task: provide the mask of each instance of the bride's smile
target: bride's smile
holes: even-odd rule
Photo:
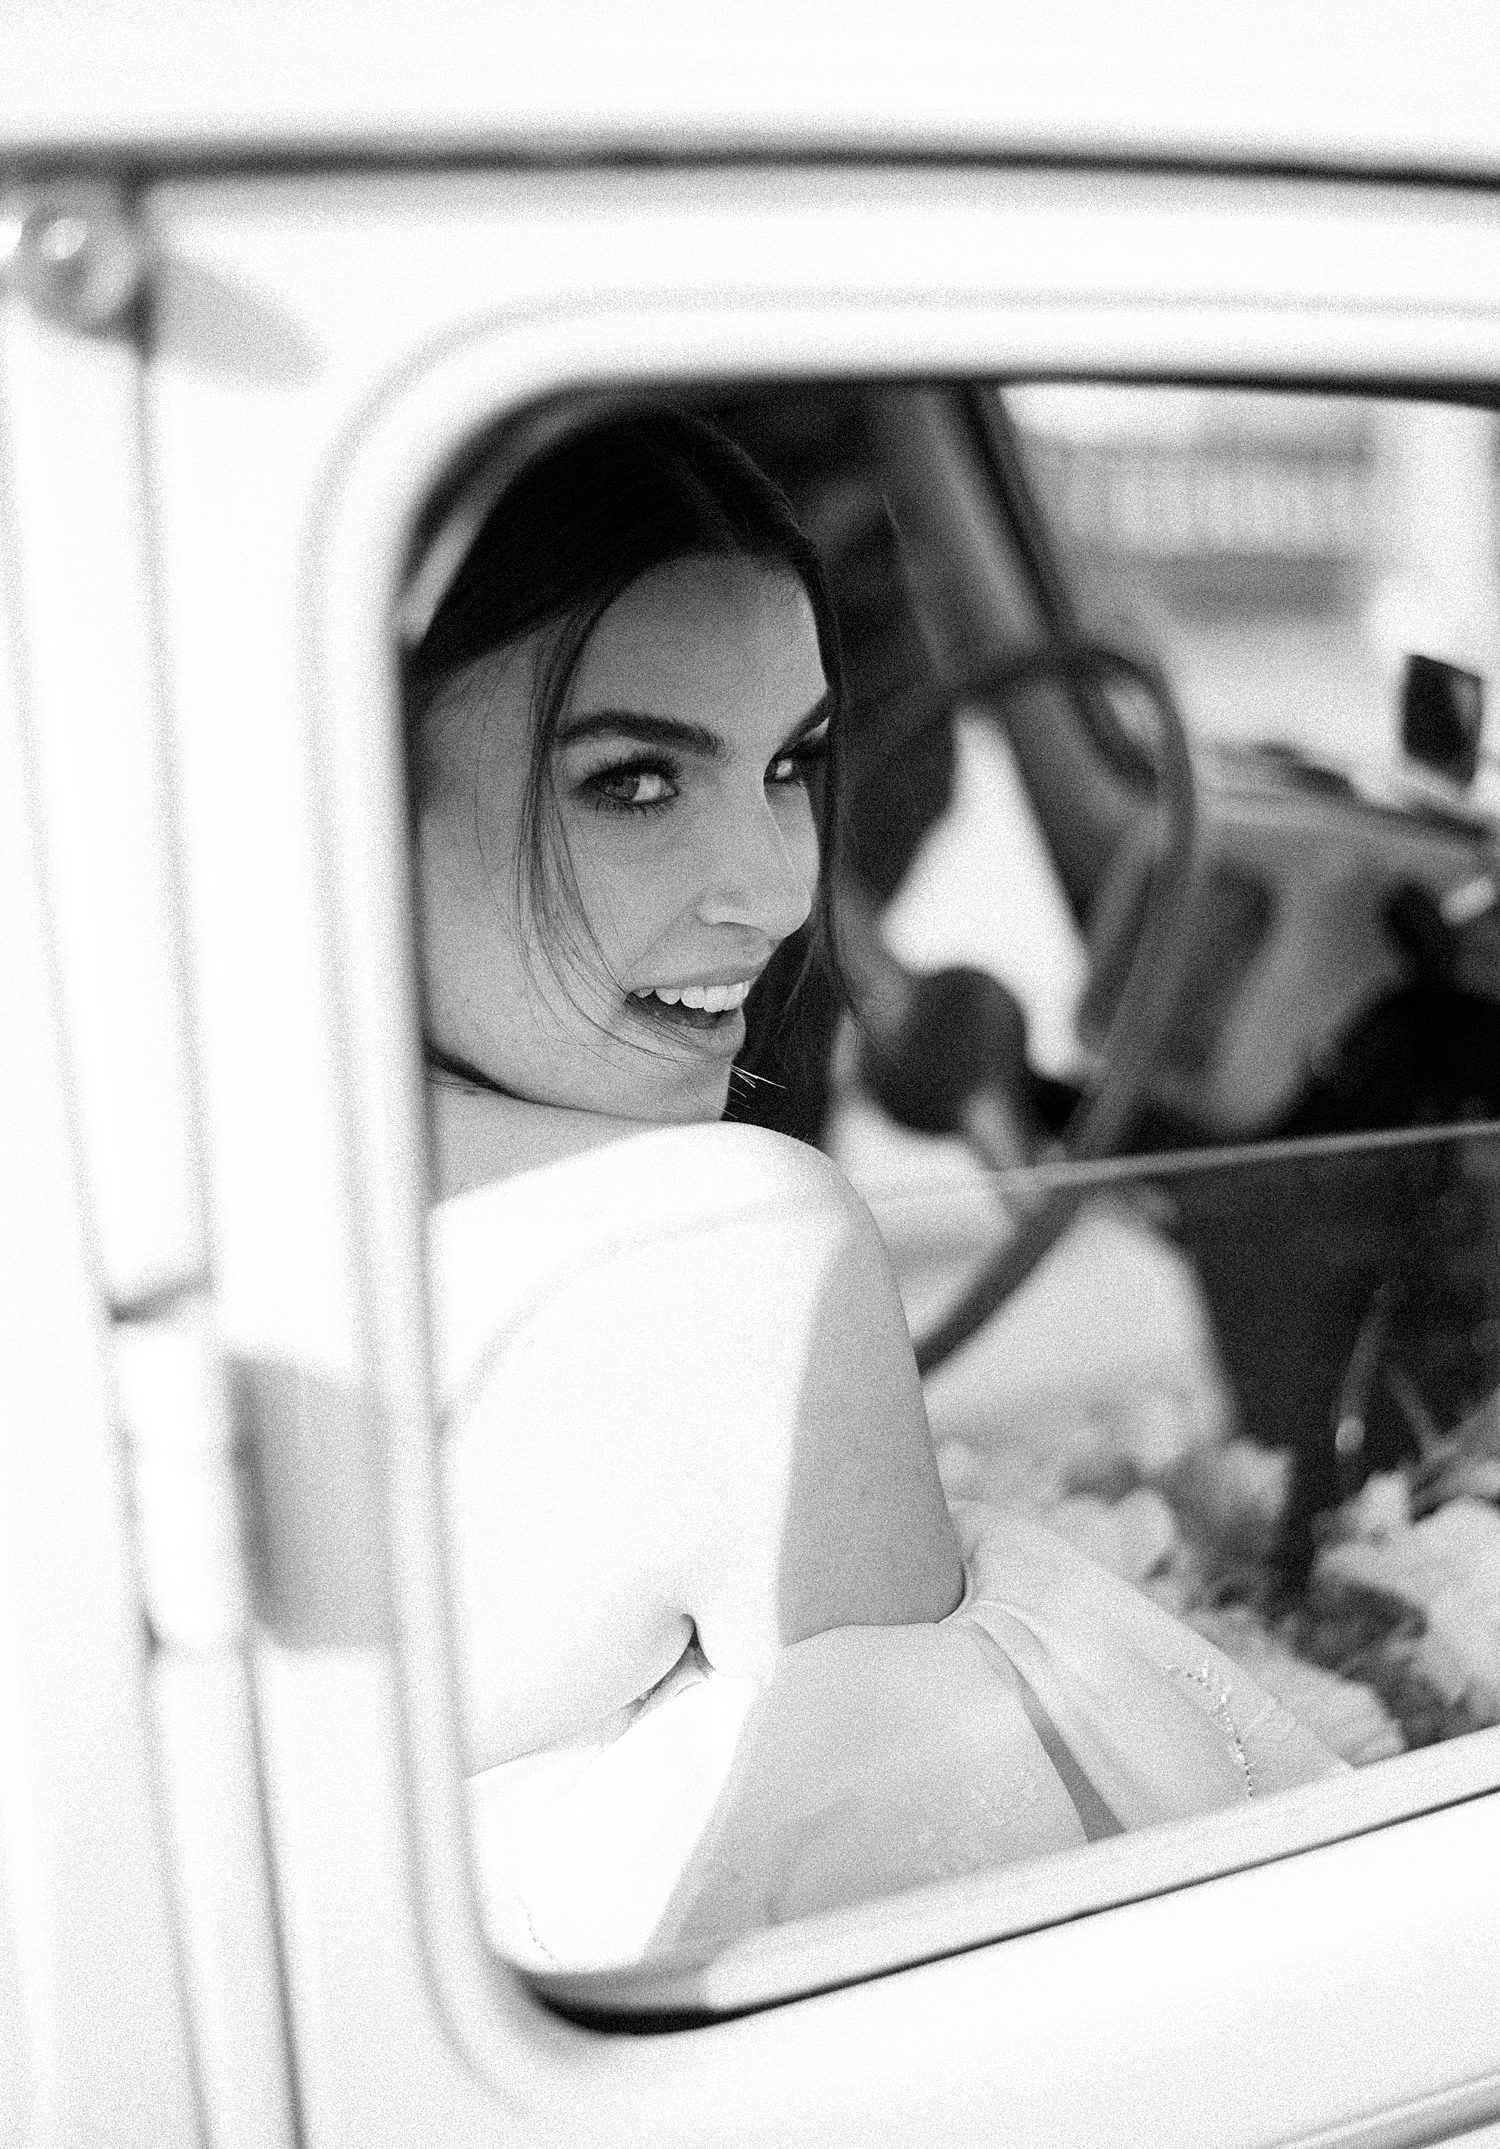
[[[539,781],[532,781],[533,703],[549,655],[545,630],[464,670],[440,694],[426,716],[417,825],[418,884],[429,1040],[447,1060],[478,1071],[515,1098],[653,1123],[718,1118],[745,1033],[745,1000],[777,947],[809,919],[819,878],[820,844],[813,790],[827,754],[833,717],[813,606],[793,574],[752,561],[688,559],[654,568],[605,610],[578,660]],[[535,846],[539,871],[517,873]]]

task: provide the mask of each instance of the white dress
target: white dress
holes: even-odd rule
[[[678,1949],[696,1951],[799,1916],[929,1882],[998,1867],[1151,1824],[1187,1818],[1342,1771],[1344,1767],[1234,1663],[1150,1601],[1036,1524],[975,1502],[954,1507],[967,1584],[959,1608],[937,1624],[837,1628],[784,1648],[765,1680],[726,1678],[692,1645],[657,1687],[586,1732],[472,1778],[471,1812],[485,1926],[503,1954],[538,1967],[578,1969],[625,1965]],[[630,1191],[635,1142],[441,1203],[431,1221],[432,1280],[440,1387],[450,1429],[551,1274],[580,1260],[580,1212],[571,1200],[547,1198],[585,1174],[591,1191],[581,1239],[597,1239]]]

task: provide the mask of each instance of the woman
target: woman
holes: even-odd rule
[[[720,1125],[757,980],[811,920],[812,960],[827,948],[840,712],[839,640],[819,564],[780,493],[725,438],[693,418],[657,411],[600,422],[535,458],[495,505],[407,667],[409,746],[435,1179],[434,1288],[468,1725],[492,1927],[507,1945],[545,1960],[602,1961],[721,1937],[782,1916],[1197,1810],[1325,1771],[1326,1757],[1212,1651],[1048,1538],[979,1511],[961,1515],[964,1549],[942,1498],[896,1286],[868,1213],[818,1152],[750,1128]]]

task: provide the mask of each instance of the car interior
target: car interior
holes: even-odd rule
[[[1026,976],[999,916],[982,975],[952,970],[946,997],[929,974],[909,1025],[867,1033],[855,1078],[865,1097],[909,1130],[976,1137],[953,1101],[965,1078],[1003,1088],[1024,1161],[1134,1158],[1114,1180],[1188,1264],[1231,1398],[1232,1458],[1259,1485],[1246,1513],[1206,1523],[1208,1461],[1196,1454],[1197,1494],[1176,1494],[1202,1570],[1173,1603],[1248,1649],[1274,1646],[1378,1700],[1389,1721],[1351,1759],[1494,1722],[1494,1671],[1465,1679],[1396,1575],[1412,1547],[1399,1529],[1365,1559],[1359,1591],[1332,1585],[1379,1500],[1432,1541],[1472,1525],[1471,1589],[1494,1551],[1496,1330],[1491,1296],[1500,923],[1473,651],[1493,629],[1493,567],[1477,621],[1431,620],[1436,647],[1398,648],[1386,700],[1337,639],[1384,602],[1404,510],[1380,464],[1382,437],[1437,420],[1473,443],[1479,483],[1449,509],[1491,530],[1497,435],[1491,413],[1248,390],[963,386],[750,397],[722,413],[791,490],[825,545],[850,625],[856,726],[885,782],[854,783],[849,868],[877,906],[898,895],[926,836],[950,808],[960,723],[980,724],[1010,761],[1050,871],[1013,895],[1010,916],[1051,906],[1082,964],[1071,1062],[1041,1069],[1018,1047],[1031,1006],[1067,976]],[[1077,1215],[1078,1186],[1039,1195],[981,1306],[996,1319],[1049,1232],[1037,1209]],[[1140,681],[1084,662],[1092,635],[1156,666],[1154,727],[1139,721]],[[1191,636],[1230,652],[1201,687],[1181,670]],[[1103,1458],[1104,1494],[1152,1485],[1137,1459]],[[922,741],[914,771],[892,778],[888,736]],[[1093,1116],[1123,1058],[1129,1080],[1105,1130]],[[1279,633],[1286,653],[1263,683],[1244,668]],[[952,1320],[922,1360],[932,1373],[964,1333]],[[1007,848],[1014,816],[984,832],[992,857]],[[1181,740],[1192,769],[1175,783],[1166,746]]]
[[[945,1485],[1028,1511],[1197,1628],[1357,1767],[1500,1722],[1500,1306],[1496,1302],[1500,1086],[1500,864],[1481,704],[1496,593],[1488,544],[1500,471],[1495,414],[1483,406],[1185,383],[762,383],[680,397],[724,426],[783,487],[828,564],[848,664],[849,788],[838,881],[842,981],[816,975],[788,999],[802,949],[790,943],[763,979],[729,1114],[826,1147],[865,1193],[889,1245],[911,1323]],[[399,628],[413,638],[494,493],[534,445],[602,407],[599,396],[562,401],[474,441],[418,524]],[[1410,536],[1425,427],[1469,460],[1429,559]],[[1424,601],[1478,552],[1468,616]],[[560,2005],[634,2007],[563,1983]]]

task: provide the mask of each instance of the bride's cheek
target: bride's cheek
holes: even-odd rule
[[[799,802],[798,812],[785,838],[789,854],[799,869],[810,894],[816,889],[821,873],[821,849],[818,825],[812,801],[805,790],[798,794]]]

